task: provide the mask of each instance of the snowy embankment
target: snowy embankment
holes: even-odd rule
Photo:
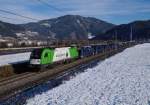
[[[25,53],[19,53],[15,54],[1,55],[0,58],[0,66],[2,66],[10,64],[15,64],[16,63],[28,61],[30,56],[31,52],[27,52]]]
[[[27,104],[30,105],[48,105],[46,104],[53,105],[148,105],[148,104],[150,100],[150,44],[141,44],[143,45],[138,45],[134,47],[126,49],[126,50],[102,62],[97,66],[91,69],[87,69],[86,72],[77,75],[69,81],[63,82],[65,83],[51,90],[50,90],[39,95],[37,95],[33,98],[27,100]]]

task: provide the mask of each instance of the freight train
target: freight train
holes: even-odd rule
[[[75,46],[68,47],[54,48],[46,48],[34,49],[31,54],[30,59],[30,67],[37,67],[41,69],[42,66],[42,69],[45,65],[45,67],[50,65],[62,63],[68,62],[73,60],[80,59],[94,55],[101,53],[106,50],[109,49],[114,49],[116,45],[114,44],[96,44],[98,45],[83,46],[79,48],[78,48]]]

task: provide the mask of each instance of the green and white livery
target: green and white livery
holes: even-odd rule
[[[32,51],[30,59],[30,64],[35,65],[43,65],[52,64],[56,62],[63,61],[70,59],[74,59],[78,57],[79,55],[79,53],[76,47],[63,47],[59,48],[53,48],[55,49],[51,48],[48,48],[36,49]]]

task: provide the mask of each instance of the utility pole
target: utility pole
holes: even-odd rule
[[[115,50],[117,50],[117,30],[115,30]]]
[[[133,28],[131,24],[130,29],[130,47],[132,45],[133,37]]]
[[[130,30],[131,28],[130,33],[130,42],[132,42],[133,38],[133,28],[131,24]]]

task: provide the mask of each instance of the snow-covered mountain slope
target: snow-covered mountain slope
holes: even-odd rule
[[[31,52],[27,52],[25,53],[19,53],[15,54],[1,55],[0,58],[0,66],[8,65],[9,64],[13,64],[21,62],[28,61],[30,57]]]
[[[138,45],[134,47],[126,49],[126,50],[102,62],[97,66],[91,69],[87,69],[86,72],[76,75],[75,77],[61,85],[48,91],[36,96],[35,97],[28,100],[27,101],[27,105],[81,105],[149,105],[150,97],[150,44],[141,44],[143,45]]]

